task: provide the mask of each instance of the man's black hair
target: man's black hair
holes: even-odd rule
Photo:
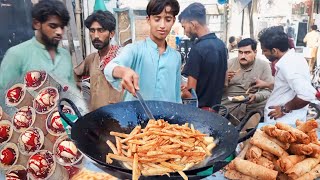
[[[101,25],[103,29],[108,30],[110,32],[114,31],[116,27],[116,20],[113,14],[109,11],[103,11],[99,10],[93,13],[89,16],[87,18],[84,23],[87,28],[89,29],[91,27],[92,23],[96,21],[97,22]]]
[[[280,25],[275,27],[279,29],[279,31],[286,32],[284,30],[284,26]]]
[[[228,42],[231,43],[232,43],[236,40],[235,36],[231,36],[231,38],[230,36]]]
[[[258,36],[262,47],[271,50],[274,48],[278,49],[282,52],[286,52],[289,48],[288,37],[286,33],[282,31],[279,30],[279,28],[275,28],[273,25],[273,27],[267,28],[260,31]]]
[[[58,0],[41,0],[36,4],[34,5],[31,12],[32,16],[32,18],[42,23],[46,22],[50,16],[56,15],[56,16],[60,17],[63,26],[67,26],[68,23],[70,19],[69,13],[64,3]]]
[[[180,9],[180,6],[177,0],[150,0],[147,6],[147,7],[146,11],[148,16],[154,15],[158,15],[168,6],[172,7],[171,8],[170,12],[166,12],[172,14],[174,16],[175,16],[179,13]]]
[[[311,28],[313,30],[317,30],[317,28],[318,30],[317,25],[312,25]]]
[[[190,21],[194,21],[192,20],[198,21],[201,25],[205,25],[206,23],[206,10],[203,4],[199,3],[192,3],[186,8],[182,11],[178,18],[180,23],[183,20]]]
[[[254,39],[248,38],[246,38],[242,40],[238,43],[238,48],[248,46],[250,45],[252,49],[253,50],[255,51],[257,47],[257,43]]]

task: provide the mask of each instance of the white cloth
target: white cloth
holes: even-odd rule
[[[311,58],[312,58],[312,48],[308,47],[304,47],[303,50],[303,54],[304,58],[308,58],[306,59]]]
[[[316,90],[311,84],[309,69],[308,65],[305,59],[300,55],[295,53],[294,50],[290,50],[275,64],[276,72],[275,79],[274,88],[266,104],[265,111],[264,110],[265,116],[264,115],[265,122],[274,122],[274,120],[268,117],[268,113],[271,111],[268,107],[273,106],[284,105],[288,102],[292,100],[296,95],[301,99],[311,102],[315,100],[315,96]],[[290,124],[294,124],[297,119],[305,121],[307,112],[307,105],[306,107],[293,111],[276,120],[282,122]]]

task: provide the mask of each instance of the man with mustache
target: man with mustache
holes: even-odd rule
[[[229,60],[228,63],[227,79],[221,104],[227,106],[231,110],[233,110],[232,113],[237,119],[241,119],[245,116],[247,112],[258,109],[263,110],[267,99],[271,93],[270,89],[263,88],[257,89],[251,87],[254,85],[256,79],[260,79],[267,82],[273,81],[270,65],[265,61],[256,58],[256,52],[257,42],[251,38],[247,38],[242,40],[238,43],[238,57]],[[230,101],[227,97],[242,96],[248,97],[248,101],[242,104],[235,102]]]
[[[307,110],[307,106],[311,101],[317,100],[315,96],[316,92],[315,88],[311,84],[311,79],[308,64],[303,57],[295,53],[294,49],[289,50],[288,37],[284,32],[280,31],[273,27],[271,27],[261,31],[258,36],[261,44],[262,52],[270,62],[277,60],[279,61],[275,65],[276,70],[273,90],[266,104],[264,122],[274,122],[274,120],[290,124],[294,124],[296,119],[302,120],[306,120]]]
[[[67,84],[75,87],[74,75],[72,71],[73,67],[70,54],[67,50],[58,46],[62,38],[64,31],[64,27],[68,24],[70,17],[65,5],[60,0],[43,0],[32,7],[32,27],[36,32],[33,38],[9,49],[6,53],[0,67],[0,89],[8,88],[4,86],[10,86],[18,80],[21,82],[27,71],[36,70],[44,70],[48,73],[53,76],[61,83],[69,83]]]
[[[124,101],[136,100],[136,92],[138,89],[145,100],[157,100],[173,102],[181,102],[180,91],[181,74],[180,70],[181,66],[181,55],[167,44],[166,38],[175,22],[175,16],[179,13],[180,7],[177,0],[150,0],[147,6],[146,12],[147,14],[146,20],[150,26],[150,32],[149,37],[144,40],[126,46],[119,55],[110,62],[105,68],[104,73],[107,79],[115,88],[120,89],[122,88],[127,90],[124,95]]]
[[[115,58],[119,51],[119,46],[111,45],[110,42],[113,37],[115,33],[116,22],[115,18],[111,12],[107,11],[102,11],[100,10],[90,15],[85,21],[85,25],[89,30],[90,37],[93,45],[98,51],[93,53],[86,57],[84,61],[74,69],[74,71],[78,84],[84,78],[90,78],[90,91],[89,106],[90,110],[94,110],[100,107],[113,103],[120,101],[122,97],[122,93],[112,88],[112,87],[106,79],[103,73],[103,70],[108,63],[114,58]]]
[[[191,95],[189,91],[191,88],[195,90],[198,97],[199,104],[198,107],[210,111],[214,111],[210,108],[216,104],[220,104],[223,91],[225,76],[227,68],[227,49],[225,45],[215,34],[210,32],[206,24],[206,10],[203,4],[199,3],[191,3],[179,16],[179,20],[187,36],[191,39],[199,38],[192,47],[182,73],[188,77],[187,86],[182,88],[182,98],[190,98]]]

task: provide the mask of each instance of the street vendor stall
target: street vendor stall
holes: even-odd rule
[[[192,179],[242,179],[242,177],[257,179],[268,175],[267,179],[281,176],[298,177],[310,179],[319,177],[317,172],[319,162],[318,157],[320,150],[317,132],[318,124],[316,120],[311,120],[306,123],[297,121],[295,128],[280,122],[274,125],[266,124],[260,124],[257,131],[252,138],[243,143],[238,143],[252,136],[256,129],[252,130],[244,137],[239,137],[239,132],[247,121],[242,122],[235,128],[228,120],[214,113],[204,111],[192,106],[158,101],[146,101],[155,119],[165,119],[156,121],[148,118],[138,101],[124,102],[106,106],[89,113],[85,109],[85,105],[81,103],[81,97],[70,88],[45,72],[41,71],[33,71],[27,73],[23,81],[9,87],[5,95],[6,103],[1,112],[0,123],[1,146],[0,153],[5,155],[0,158],[1,178],[27,175],[29,178],[68,179],[128,179],[137,177],[134,168],[135,158],[139,156],[140,169],[142,174],[139,179],[181,179],[181,177]],[[182,160],[181,152],[188,159],[188,153],[192,159],[198,154],[202,154],[206,157],[206,161],[188,169],[175,161]],[[138,151],[148,142],[147,138],[162,138],[164,149],[153,144],[146,152]],[[213,140],[198,142],[201,144],[196,146],[196,139],[209,135]],[[285,164],[276,169],[277,163],[282,163],[284,157],[288,157],[292,165]],[[226,168],[222,169],[229,161],[236,151],[240,152],[236,158]],[[163,171],[151,171],[156,167],[170,172],[170,177]],[[298,168],[306,162],[309,168],[302,170]],[[130,150],[131,156],[128,148],[136,145],[135,152]],[[195,149],[188,149],[190,143],[194,143]],[[130,136],[138,127],[142,128],[134,135]],[[205,149],[199,151],[202,147],[201,143],[205,144]],[[299,162],[293,164],[292,161],[298,158]],[[174,146],[175,150],[170,150],[169,146]],[[121,161],[128,162],[126,167]],[[274,161],[267,159],[273,157]],[[161,131],[155,131],[158,127]],[[163,160],[164,156],[169,159]],[[255,168],[244,168],[246,166]],[[113,161],[108,163],[108,159]]]
[[[111,150],[106,142],[107,140],[114,141],[109,134],[112,130],[122,133],[128,133],[138,125],[145,126],[148,121],[147,117],[138,101],[118,103],[106,106],[87,114],[86,108],[78,92],[44,71],[28,71],[22,80],[13,85],[8,85],[7,90],[4,94],[1,113],[5,119],[1,118],[0,125],[1,144],[0,153],[0,166],[2,178],[17,176],[28,177],[32,179],[70,179],[74,176],[79,178],[79,174],[96,174],[100,177],[99,170],[110,173],[109,178],[132,178],[131,170],[124,168],[118,161],[108,165],[106,157]],[[253,130],[244,137],[239,137],[239,132],[245,124],[245,121],[235,127],[224,118],[216,114],[204,111],[192,106],[158,101],[149,101],[147,103],[156,119],[164,119],[173,129],[166,128],[163,139],[169,137],[170,141],[161,142],[171,146],[176,146],[176,150],[181,149],[183,154],[189,155],[191,159],[196,154],[207,157],[206,161],[183,172],[191,179],[203,178],[220,169],[229,162],[224,160],[233,153],[237,144],[252,135]],[[190,122],[190,130],[179,134],[175,128],[188,128]],[[211,144],[202,140],[203,136],[212,136]],[[163,175],[157,173],[146,175],[142,178],[152,179],[156,175]],[[80,118],[75,122],[71,122],[70,118],[74,114]],[[195,143],[197,148],[188,150],[182,147],[194,147],[187,143]],[[173,173],[170,177],[175,179],[181,176],[177,173]],[[71,126],[71,131],[66,125],[63,119]],[[201,174],[204,170],[209,169],[209,173]],[[177,154],[172,154],[171,157],[181,157]],[[165,160],[161,163],[172,163],[171,161]],[[166,175],[157,177],[167,179]],[[77,107],[71,102],[76,102]],[[80,114],[86,114],[83,118]],[[159,137],[155,133],[154,138]],[[196,139],[201,140],[197,144]],[[136,150],[139,151],[139,143]]]

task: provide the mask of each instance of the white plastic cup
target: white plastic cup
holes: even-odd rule
[[[83,156],[82,152],[78,151],[80,150],[78,148],[77,155],[78,158],[71,162],[65,162],[64,159],[59,156],[58,153],[57,148],[58,150],[58,146],[61,142],[67,140],[65,141],[69,141],[73,142],[72,141],[67,135],[64,135],[57,139],[57,140],[54,145],[53,150],[54,155],[57,161],[57,163],[63,166],[70,166],[81,167],[83,162]]]

